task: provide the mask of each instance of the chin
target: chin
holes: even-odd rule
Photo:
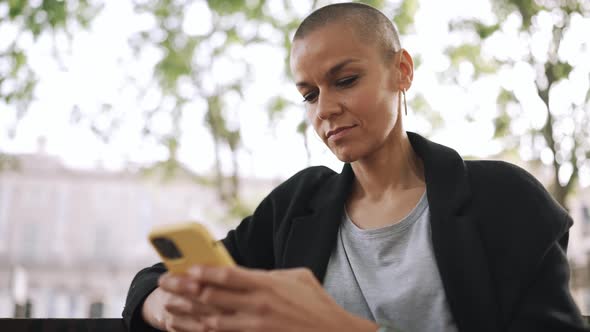
[[[332,153],[341,161],[347,163],[351,163],[359,159],[360,158],[360,154],[356,151],[351,151],[347,149],[341,149],[336,151],[332,150]]]
[[[337,157],[341,162],[348,163],[352,163],[358,159],[354,158],[350,158],[337,156]]]

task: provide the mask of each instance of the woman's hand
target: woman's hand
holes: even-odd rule
[[[215,309],[202,303],[198,299],[198,295],[200,290],[199,283],[193,278],[189,276],[179,276],[166,273],[159,278],[159,287],[154,290],[145,300],[142,308],[142,315],[145,321],[152,326],[162,330],[179,332],[190,331],[208,331],[202,321],[205,316],[219,312]]]
[[[239,267],[214,267],[198,266],[190,269],[188,275],[203,287],[198,297],[201,303],[220,309],[202,318],[202,322],[207,328],[217,331],[355,331],[375,332],[378,328],[375,323],[352,315],[339,306],[325,291],[309,269],[297,269],[268,271],[247,269]]]

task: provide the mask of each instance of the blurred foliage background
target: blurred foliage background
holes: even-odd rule
[[[238,153],[243,147],[241,129],[231,105],[244,99],[247,86],[251,84],[252,62],[240,52],[259,45],[268,45],[279,50],[285,60],[284,79],[289,80],[288,59],[291,36],[305,13],[332,1],[258,0],[215,0],[203,1],[181,0],[137,0],[132,2],[135,12],[148,18],[154,24],[130,36],[128,43],[136,56],[151,52],[157,59],[151,68],[151,79],[144,81],[129,79],[141,92],[138,99],[152,94],[157,102],[141,110],[143,115],[142,132],[145,138],[154,140],[167,150],[167,158],[155,161],[145,171],[172,178],[179,169],[178,152],[183,132],[181,122],[191,108],[186,106],[198,99],[205,104],[204,121],[214,143],[215,163],[214,177],[201,180],[214,186],[231,210],[241,214],[249,212],[240,205],[239,190],[240,185]],[[585,85],[585,97],[581,99],[558,89],[560,84],[569,80],[573,74],[590,81],[588,66],[579,65],[583,60],[563,57],[562,46],[568,38],[578,38],[568,43],[585,50],[590,46],[588,34],[569,37],[572,22],[584,20],[590,12],[590,3],[570,0],[491,0],[492,19],[458,18],[449,23],[449,36],[445,54],[449,66],[436,77],[440,85],[472,86],[491,77],[501,81],[495,106],[494,139],[501,144],[503,153],[517,155],[527,146],[526,159],[534,164],[544,162],[552,168],[551,192],[562,205],[567,206],[567,198],[575,189],[581,172],[590,171],[590,89]],[[0,38],[4,40],[0,52],[0,112],[14,112],[14,121],[8,126],[9,136],[13,138],[36,95],[38,75],[29,64],[26,50],[43,36],[50,37],[54,60],[67,69],[68,39],[89,29],[106,4],[107,0],[1,0],[0,5],[0,27],[7,27]],[[120,127],[122,110],[114,109],[110,101],[106,100],[99,108],[100,115],[90,115],[76,107],[71,110],[72,121],[87,128],[106,143]],[[543,121],[531,121],[526,105],[510,82],[503,82],[502,71],[525,66],[530,74],[530,82],[541,104]],[[414,16],[423,3],[419,0],[383,1],[361,1],[383,10],[397,24],[402,36],[415,35]],[[418,91],[411,96],[410,104],[414,113],[430,122],[430,135],[446,125],[439,111],[430,107],[427,93]],[[278,88],[269,92],[266,113],[271,122],[294,103]],[[210,19],[205,30],[196,32],[188,30],[185,24],[187,9],[192,6]],[[234,79],[223,81],[214,79],[217,58],[230,62],[237,73]],[[523,50],[508,52],[502,49],[503,39],[515,38],[525,45]],[[169,118],[173,126],[166,132],[153,130],[154,116]],[[0,170],[18,168],[18,161],[0,151]],[[307,147],[307,124],[302,119],[293,135],[302,135]],[[421,49],[410,49],[419,67],[424,56]],[[465,111],[468,122],[478,117],[478,107]],[[541,50],[534,50],[531,41],[543,38]],[[279,7],[282,14],[271,13],[270,7]]]

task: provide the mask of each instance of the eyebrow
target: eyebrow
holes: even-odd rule
[[[338,72],[344,67],[350,63],[355,62],[359,62],[360,60],[355,58],[351,58],[342,61],[331,67],[324,75],[324,77],[329,77],[334,75]],[[310,85],[310,84],[304,81],[300,81],[302,82],[297,82],[296,85],[298,87],[305,87]]]

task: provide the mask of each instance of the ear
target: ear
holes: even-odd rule
[[[414,66],[412,56],[403,48],[398,52],[399,56],[399,61],[395,61],[397,67],[396,70],[399,74],[399,79],[397,83],[397,88],[400,90],[407,90],[411,87],[413,79]]]

